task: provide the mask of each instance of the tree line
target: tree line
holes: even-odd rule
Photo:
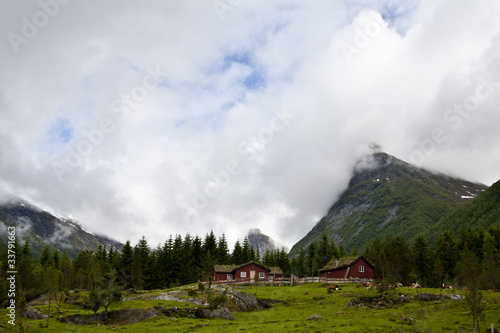
[[[32,256],[29,239],[17,250],[18,289],[28,301],[48,291],[50,286],[57,282],[58,290],[82,289],[96,292],[108,289],[108,296],[115,285],[125,289],[161,289],[193,283],[201,280],[206,281],[211,277],[214,265],[237,265],[252,261],[258,261],[267,266],[281,268],[285,276],[317,276],[319,270],[332,259],[363,254],[374,266],[375,278],[393,283],[418,282],[424,286],[434,287],[459,282],[462,276],[460,272],[467,268],[475,268],[482,287],[493,289],[500,289],[500,229],[492,226],[485,230],[465,227],[456,234],[446,230],[438,236],[435,244],[430,244],[421,234],[410,243],[401,236],[389,236],[383,240],[376,238],[361,252],[356,247],[349,252],[324,234],[319,241],[312,242],[306,249],[301,249],[296,257],[290,258],[284,248],[273,250],[261,254],[250,246],[247,237],[241,242],[237,240],[231,252],[224,234],[217,238],[212,231],[203,238],[191,234],[171,236],[163,243],[153,249],[143,236],[134,246],[128,240],[121,250],[101,246],[95,251],[81,251],[75,259],[71,261],[66,252],[53,251],[47,246],[36,261]],[[6,253],[1,249],[0,303],[5,303],[8,288],[6,278],[7,266]]]

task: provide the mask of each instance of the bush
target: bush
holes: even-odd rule
[[[210,293],[206,295],[206,299],[209,304],[209,308],[214,309],[216,309],[223,305],[227,300],[227,297],[225,293],[219,294]]]

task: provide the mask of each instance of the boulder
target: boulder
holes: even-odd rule
[[[307,320],[318,320],[324,318],[320,315],[313,315],[311,316],[306,319]]]
[[[230,309],[223,307],[225,308],[211,309],[203,308],[199,308],[197,312],[196,313],[196,317],[206,319],[214,319],[216,318],[221,319],[234,320],[234,318],[229,310]]]
[[[40,312],[40,310],[34,307],[28,307],[25,312],[24,315],[24,317],[34,320],[36,320],[47,319],[47,315]]]
[[[79,325],[87,325],[97,321],[103,322],[107,322],[108,324],[121,325],[134,324],[152,317],[158,316],[162,316],[162,312],[156,309],[151,308],[149,309],[124,309],[112,311],[108,311],[107,317],[105,312],[101,312],[96,314],[88,315],[74,315],[63,317],[58,318],[58,321],[68,323]]]
[[[252,311],[258,308],[258,304],[257,300],[255,296],[239,291],[233,294],[235,299],[236,304],[239,310],[242,311]]]
[[[463,298],[463,296],[462,295],[448,294],[438,294],[424,293],[420,293],[414,296],[420,300],[425,301],[434,301],[448,299],[459,300]]]

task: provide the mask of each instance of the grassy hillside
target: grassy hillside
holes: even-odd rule
[[[485,229],[492,225],[500,226],[500,181],[497,182],[480,194],[475,198],[447,215],[431,228],[429,232],[430,239],[441,230],[447,229],[453,231],[458,231],[462,226],[469,225],[473,227],[480,227]]]
[[[368,166],[358,168],[354,173],[347,188],[327,213],[305,237],[292,247],[290,254],[297,255],[301,247],[305,248],[313,241],[318,241],[324,232],[338,244],[342,244],[348,250],[354,247],[363,248],[376,237],[384,238],[388,235],[402,235],[405,239],[410,240],[433,227],[440,219],[484,190],[486,186],[452,178],[442,174],[437,174],[418,168],[384,153],[378,153],[373,156]]]
[[[403,332],[428,331],[429,327],[433,332],[441,332],[443,326],[447,332],[456,332],[459,326],[464,331],[470,330],[472,320],[463,300],[421,301],[413,298],[417,292],[440,293],[439,289],[415,289],[404,287],[396,289],[389,297],[396,300],[402,296],[409,301],[396,304],[390,308],[372,308],[364,306],[349,306],[348,304],[353,298],[362,297],[366,300],[379,294],[375,289],[358,288],[354,285],[341,286],[342,290],[327,292],[326,285],[316,283],[290,287],[241,287],[244,292],[255,295],[270,307],[250,312],[233,312],[234,320],[216,319],[201,319],[177,317],[157,316],[132,325],[104,325],[98,322],[87,325],[78,325],[61,323],[54,319],[56,315],[54,305],[48,329],[38,329],[39,325],[47,320],[24,320],[29,332],[91,332],[115,330],[125,332],[239,332],[243,331],[252,332],[392,332],[399,330]],[[488,326],[492,323],[500,328],[500,317],[498,311],[500,307],[500,293],[484,292],[485,321]],[[151,308],[155,306],[187,308],[192,306],[187,303],[166,300],[144,301],[123,301],[112,308]],[[83,310],[74,305],[63,304],[61,308],[63,317],[73,314],[91,314],[92,310]],[[47,309],[47,305],[35,305],[44,314]],[[8,324],[2,321],[0,329],[9,329]],[[0,313],[6,319],[6,309],[1,309]],[[464,294],[461,290],[453,290],[453,294]],[[163,291],[155,291],[144,295],[152,294],[157,295]],[[317,315],[319,319],[306,319]]]

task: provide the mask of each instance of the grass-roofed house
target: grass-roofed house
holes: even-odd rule
[[[323,268],[319,270],[320,278],[321,280],[334,279],[346,279],[350,278],[367,279],[373,280],[373,271],[374,267],[366,258],[362,256],[356,257],[349,257],[337,259],[334,259],[327,263]]]
[[[283,274],[280,268],[274,267],[268,267],[257,262],[253,261],[240,265],[215,265],[213,271],[212,282],[215,283],[253,282],[257,279],[263,282],[281,282],[283,278]]]

